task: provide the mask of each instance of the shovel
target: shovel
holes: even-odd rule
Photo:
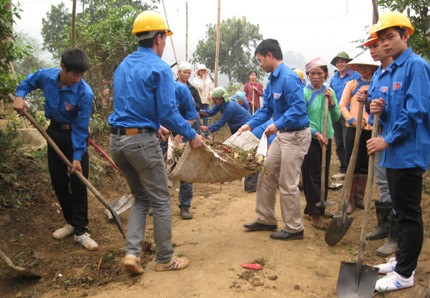
[[[326,153],[327,147],[325,144],[322,148],[321,170],[321,179],[320,198],[320,202],[316,203],[317,208],[318,207],[324,207],[331,206],[336,204],[336,202],[331,201],[327,201],[325,200],[326,192]],[[326,139],[327,135],[327,128],[329,104],[328,99],[329,98],[325,97],[324,108],[323,132],[323,138]]]
[[[338,207],[338,214],[334,215],[326,231],[325,237],[325,241],[330,247],[336,244],[344,237],[352,223],[354,217],[347,215],[347,210],[350,194],[355,168],[359,146],[361,132],[361,128],[363,108],[364,103],[359,101],[359,106],[358,117],[357,121],[358,125],[356,128],[354,143],[352,152],[346,174],[345,184],[341,191],[340,203]]]
[[[373,188],[374,166],[374,153],[369,158],[367,184],[366,182],[365,201],[365,206],[363,223],[360,240],[358,248],[358,257],[356,263],[345,262],[341,262],[337,287],[338,297],[372,297],[374,291],[379,269],[374,267],[365,265],[363,264],[364,252],[366,244],[366,232],[369,220],[370,210],[370,206]],[[379,114],[374,114],[374,122],[372,130],[372,137],[376,137],[378,128]]]
[[[115,223],[120,232],[125,239],[125,234],[122,225],[121,221],[117,214],[107,202],[103,198],[97,190],[83,175],[83,174],[76,170],[75,174],[86,186],[104,206],[106,208],[110,211],[115,221]],[[71,163],[61,150],[47,133],[37,121],[33,118],[29,112],[24,109],[23,108],[22,113],[33,125],[43,136],[49,144],[66,164],[69,167],[71,167]],[[7,95],[13,102],[14,97],[10,94]]]
[[[42,277],[38,274],[32,272],[24,268],[19,266],[15,266],[11,260],[0,250],[0,259],[19,276],[21,276],[33,278],[37,278],[38,279]]]

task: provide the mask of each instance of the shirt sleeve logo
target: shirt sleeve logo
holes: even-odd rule
[[[281,93],[275,93],[273,94],[274,98],[275,99],[279,99],[281,95]]]
[[[383,86],[382,88],[381,86],[381,92],[386,93],[388,92],[388,87]]]
[[[65,104],[67,112],[68,111],[69,111],[73,109],[73,108],[70,104],[66,102]]]
[[[401,87],[402,83],[400,82],[394,82],[393,85],[394,90],[396,91],[397,90]]]

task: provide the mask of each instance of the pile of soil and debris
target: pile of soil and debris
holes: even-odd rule
[[[246,151],[240,148],[233,146],[226,145],[222,143],[216,141],[205,139],[205,144],[213,150],[217,154],[228,163],[242,168],[253,173],[261,171],[261,163],[258,163],[256,157],[256,148]],[[168,164],[171,165],[172,170],[176,164],[183,154],[185,149],[184,143],[179,146],[174,146],[172,153],[172,157],[168,160]]]

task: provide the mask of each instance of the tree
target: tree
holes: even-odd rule
[[[15,37],[12,30],[13,18],[20,18],[19,12],[21,11],[18,6],[12,5],[10,0],[0,0],[0,76],[0,98],[4,97],[11,92],[13,93],[16,86],[16,78],[13,73],[12,62],[24,56],[25,55],[25,51],[14,44],[13,41]]]
[[[245,17],[239,18],[234,17],[221,22],[219,61],[219,72],[227,75],[230,81],[244,83],[248,81],[249,77],[248,75],[249,71],[258,69],[258,63],[254,56],[254,51],[258,42],[262,40],[263,36],[259,32],[259,26],[249,23]],[[216,25],[207,24],[206,40],[199,40],[192,59],[193,63],[205,63],[209,68],[214,69],[215,61]]]
[[[95,105],[97,111],[103,106],[103,91],[110,87],[115,68],[124,58],[128,54],[137,48],[137,40],[131,33],[134,20],[138,14],[145,10],[156,8],[155,3],[159,1],[151,0],[149,4],[134,0],[90,0],[85,2],[86,6],[84,12],[78,14],[76,26],[76,47],[80,48],[86,52],[89,58],[91,66],[90,70],[84,79],[91,85],[95,95]],[[71,13],[64,7],[64,3],[56,6],[51,6],[51,11],[47,13],[47,17],[43,19],[42,26],[42,33],[44,41],[44,48],[49,50],[55,57],[59,57],[64,49],[70,45],[71,21]]]
[[[51,11],[46,14],[46,18],[42,18],[42,29],[41,31],[43,39],[43,49],[47,50],[52,53],[54,57],[58,59],[60,56],[62,51],[70,44],[71,20],[72,19],[71,14],[66,7],[64,3],[61,3],[56,6],[51,4]]]
[[[409,17],[415,29],[415,33],[411,37],[409,40],[409,44],[416,53],[421,55],[428,60],[430,60],[430,13],[429,15],[430,0],[379,0],[378,3],[379,6],[404,13]]]
[[[40,68],[46,67],[50,67],[47,62],[43,61],[40,57],[42,51],[40,42],[31,36],[24,33],[18,32],[15,41],[15,45],[21,48],[25,49],[27,54],[23,57],[15,61],[14,64],[15,71],[19,74],[24,75],[31,73]]]

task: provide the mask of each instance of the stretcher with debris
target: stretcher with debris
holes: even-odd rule
[[[261,164],[257,163],[256,156],[257,148],[261,142],[251,133],[244,133],[239,136],[235,134],[223,143],[207,141],[204,145],[196,149],[192,149],[187,143],[182,153],[178,149],[173,149],[173,162],[170,158],[169,163],[174,164],[170,173],[170,178],[191,183],[212,183],[227,182],[239,179],[250,175],[261,170]],[[266,145],[267,152],[267,139],[265,139]]]

